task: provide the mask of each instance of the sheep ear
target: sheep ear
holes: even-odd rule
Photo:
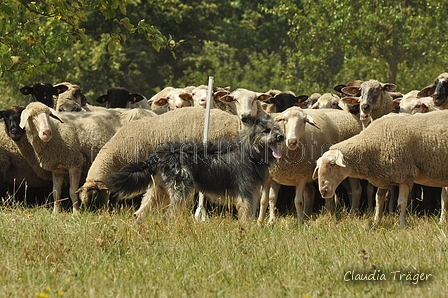
[[[260,94],[257,98],[257,100],[264,102],[268,102],[272,97],[271,95],[264,93]]]
[[[108,98],[108,97],[107,95],[104,95],[100,96],[100,97],[96,99],[96,102],[100,103],[104,103],[107,102]]]
[[[230,95],[225,95],[221,97],[220,96],[219,100],[224,103],[230,103],[234,101],[235,101],[234,97]]]
[[[192,95],[188,93],[181,93],[183,94],[179,94],[179,96],[182,100],[189,101],[187,100],[192,100]]]
[[[426,87],[420,91],[417,95],[418,98],[424,97],[428,97],[434,94],[434,93],[436,86],[437,85],[433,84],[431,85]]]
[[[338,101],[338,107],[342,110],[346,109],[348,107],[344,106],[343,101],[339,100]]]
[[[297,98],[296,105],[302,103],[306,101],[309,97],[308,95],[300,95],[295,98]]]
[[[22,113],[20,119],[19,127],[22,129],[25,129],[25,126],[27,122],[30,117],[30,115],[29,110],[27,110],[25,109]]]
[[[228,91],[224,90],[220,90],[215,92],[214,92],[213,96],[215,97],[213,98],[219,99],[224,96],[228,95],[229,93]]]
[[[55,110],[50,108],[50,112],[49,116],[61,122],[62,123],[64,123],[62,119],[58,116],[57,115]]]
[[[342,88],[347,87],[348,86],[344,85],[340,84],[341,85],[334,86],[333,90],[334,90],[340,93],[344,93],[342,92]]]
[[[387,84],[382,84],[383,91],[384,90],[388,92],[392,92],[398,87],[394,84],[390,83],[385,83]]]
[[[318,179],[318,174],[319,166],[321,159],[320,157],[316,162],[316,166],[313,173],[312,178],[314,180]]]
[[[335,162],[335,164],[341,167],[346,167],[346,165],[343,158],[343,153],[339,150],[337,150],[337,154]]]
[[[68,87],[66,85],[60,84],[61,85],[54,86],[52,92],[53,95],[57,95],[62,93],[68,90]]]
[[[353,105],[359,105],[359,97],[343,97],[342,100],[348,104]]]
[[[128,101],[133,102],[138,102],[144,99],[145,98],[141,95],[137,94],[131,94],[129,95],[128,96]]]
[[[310,124],[318,129],[320,129],[319,127],[313,118],[309,115],[307,115],[306,120],[306,122]]]
[[[399,112],[400,110],[400,103],[402,99],[402,97],[398,98],[397,98],[393,100],[393,105],[396,112]]]
[[[422,105],[423,109],[422,107],[423,113],[425,113],[430,112],[430,108],[426,103],[422,103]]]
[[[361,88],[359,87],[354,87],[348,86],[350,87],[344,87],[341,89],[343,93],[350,94],[350,95],[354,95],[358,94],[361,90]]]
[[[168,103],[168,99],[166,98],[162,98],[158,99],[159,100],[152,102],[157,106],[163,106]]]
[[[25,87],[20,88],[20,92],[25,95],[27,95],[32,94],[33,90],[33,88],[28,86],[23,86]]]

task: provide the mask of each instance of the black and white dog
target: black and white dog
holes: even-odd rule
[[[254,216],[260,197],[260,189],[267,179],[269,165],[276,158],[281,158],[279,145],[284,139],[283,131],[277,122],[268,115],[245,118],[246,128],[241,131],[234,140],[230,139],[222,139],[206,143],[191,141],[172,143],[167,143],[161,146],[143,162],[129,164],[110,176],[106,183],[109,187],[109,191],[120,199],[132,198],[145,192],[153,183],[158,187],[164,189],[168,195],[171,207],[178,207],[194,194],[195,189],[210,197],[223,197],[227,195],[233,197],[238,210],[239,219],[245,221]],[[148,204],[147,200],[152,200],[147,193],[143,199],[141,207],[134,215],[139,219],[140,215]]]

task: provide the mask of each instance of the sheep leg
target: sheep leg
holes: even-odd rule
[[[394,186],[389,189],[389,202],[388,209],[389,213],[394,213],[396,209],[395,206],[395,202],[397,202],[398,198],[397,192],[397,188],[398,187]]]
[[[338,195],[335,193],[333,197],[325,200],[325,208],[328,212],[333,213],[335,212],[336,208],[336,201],[339,201]]]
[[[385,199],[388,189],[382,189],[378,188],[376,195],[376,204],[375,211],[374,224],[378,224],[383,214]]]
[[[54,204],[53,213],[58,213],[61,211],[60,200],[62,187],[64,179],[64,175],[62,174],[57,174],[53,172],[52,173],[53,190],[53,194]]]
[[[202,221],[200,222],[205,222],[207,217],[205,206],[205,198],[203,193],[201,192],[199,192],[199,200],[198,204],[194,217],[196,222]]]
[[[399,185],[399,191],[397,207],[400,211],[400,228],[404,228],[406,224],[406,210],[408,201],[409,193],[411,188],[408,184],[402,183],[400,184]]]
[[[305,205],[304,203],[304,214],[307,218],[311,217],[313,209],[315,193],[315,189],[316,190],[313,184],[314,183],[307,183],[305,186],[303,193]]]
[[[442,188],[441,199],[441,212],[440,223],[445,223],[446,221],[446,217],[448,209],[448,187],[444,187]]]
[[[70,168],[69,171],[69,181],[70,179],[69,186],[69,194],[72,202],[73,212],[76,215],[79,211],[79,203],[77,191],[80,186],[81,173],[81,169],[79,168]]]
[[[360,181],[360,179],[349,177],[348,179],[350,191],[349,192],[351,207],[351,211],[353,211],[358,212],[359,210],[361,197],[362,193],[362,189]]]
[[[306,184],[305,180],[301,180],[297,186],[296,185],[296,189],[294,201],[296,209],[297,216],[299,224],[302,224],[304,221],[304,210],[305,204],[303,195]]]
[[[371,183],[367,183],[366,189],[368,205],[367,211],[370,212],[372,212],[374,207],[374,187]]]

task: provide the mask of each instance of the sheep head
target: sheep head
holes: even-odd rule
[[[320,129],[317,125],[314,119],[309,115],[304,112],[301,108],[297,107],[291,107],[281,114],[275,119],[282,124],[285,135],[286,146],[291,150],[295,150],[297,149],[301,139],[303,139],[305,132],[306,125],[308,124],[315,127],[315,128]]]
[[[51,140],[52,136],[52,129],[50,123],[49,117],[56,119],[62,123],[64,122],[57,116],[54,110],[39,102],[34,102],[29,104],[21,114],[19,127],[28,131],[35,130],[42,141],[47,142]]]
[[[433,84],[426,87],[419,92],[417,96],[420,98],[421,97],[432,97],[433,101],[436,106],[440,106],[444,105],[448,97],[448,73],[443,73],[438,76]]]
[[[315,169],[312,178],[317,180],[318,178],[319,190],[323,198],[328,199],[333,197],[338,186],[344,179],[348,177],[348,170],[342,152],[338,149],[333,149],[326,152],[317,160]]]

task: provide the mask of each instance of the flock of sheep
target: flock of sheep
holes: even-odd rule
[[[400,226],[405,226],[406,209],[415,192],[410,190],[427,186],[442,188],[437,197],[423,194],[423,200],[441,200],[441,222],[445,221],[448,206],[448,162],[445,157],[448,144],[448,111],[444,111],[448,105],[448,73],[442,73],[430,86],[404,94],[395,91],[396,85],[382,83],[376,80],[354,81],[334,87],[335,93],[315,94],[308,96],[297,96],[289,91],[270,90],[266,92],[257,92],[244,89],[215,88],[212,95],[209,134],[210,140],[236,136],[245,125],[244,118],[270,113],[280,123],[286,139],[282,145],[282,158],[270,166],[268,179],[260,191],[259,221],[264,221],[269,204],[269,222],[276,219],[276,204],[281,185],[295,187],[294,203],[299,223],[311,216],[316,189],[325,200],[326,209],[333,210],[339,201],[337,187],[342,185],[348,195],[351,210],[359,211],[362,194],[366,194],[369,211],[375,206],[375,223],[379,222],[384,209],[386,194],[390,197],[390,209],[400,209]],[[2,185],[26,181],[28,187],[35,188],[51,185],[54,204],[53,212],[60,212],[63,190],[68,191],[74,213],[78,213],[81,204],[103,206],[108,202],[110,196],[106,182],[108,177],[130,162],[143,161],[163,143],[187,140],[203,140],[207,86],[179,88],[167,87],[149,99],[120,87],[113,87],[96,100],[106,107],[90,105],[78,85],[65,82],[56,85],[41,83],[21,88],[21,93],[31,96],[31,102],[25,107],[14,106],[0,111],[0,118],[4,118],[4,128],[0,130],[0,161],[3,165],[0,177]],[[161,208],[170,203],[167,194],[157,187],[151,187],[145,195],[151,198],[133,215],[140,221],[153,208]],[[196,220],[205,220],[204,196],[199,195],[200,200],[195,215]],[[393,196],[398,186],[398,200]],[[226,197],[215,203],[224,204]]]

